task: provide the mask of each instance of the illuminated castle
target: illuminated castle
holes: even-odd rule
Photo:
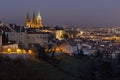
[[[33,15],[32,19],[30,19],[29,14],[30,13],[27,13],[26,20],[26,26],[30,28],[39,28],[43,27],[42,22],[42,18],[40,14],[40,13],[39,11],[36,17],[35,13],[33,13]]]

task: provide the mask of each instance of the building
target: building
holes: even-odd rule
[[[41,45],[43,47],[47,47],[48,43],[49,39],[48,41],[50,35],[52,34],[48,32],[28,32],[27,38],[30,45],[30,43],[35,43],[33,44],[37,43]]]
[[[26,20],[26,27],[33,28],[39,28],[43,27],[42,20],[42,18],[39,11],[36,17],[35,13],[33,13],[33,15],[32,19],[30,19],[29,14],[30,13],[27,13]]]
[[[2,49],[1,53],[2,51],[1,55],[4,56],[6,56],[10,58],[11,59],[15,59],[19,58],[23,59],[27,59],[32,57],[32,53],[28,51],[30,51],[31,50],[20,49],[18,45],[19,44],[6,44],[8,45],[4,45],[3,44]]]
[[[0,48],[2,45],[2,34],[0,34]]]
[[[27,33],[25,32],[7,32],[9,40],[10,41],[17,41],[15,42],[23,46],[28,47],[29,43],[28,45]]]
[[[2,34],[0,34],[0,53],[2,49]]]
[[[37,43],[44,47],[46,47],[48,43],[48,39],[50,35],[50,33],[40,32],[8,32],[8,36],[10,41],[15,41],[19,44],[25,47],[26,47],[30,46],[28,45],[32,43]]]
[[[27,28],[23,26],[19,26],[12,24],[6,24],[8,25],[4,24],[4,27],[0,27],[0,30],[3,30],[8,37],[8,41],[9,43],[13,42],[19,44],[20,47],[21,45],[21,48],[28,48],[29,46],[29,44],[34,43],[32,44],[36,43],[40,44],[42,47],[46,47],[48,43],[49,39],[49,38],[52,34],[53,33],[46,32],[36,31],[36,29],[31,28]],[[1,35],[1,39],[2,41],[2,37]]]

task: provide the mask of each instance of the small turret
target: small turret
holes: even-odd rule
[[[33,14],[32,21],[35,22],[36,21],[35,16],[35,12],[33,12]]]
[[[30,21],[29,14],[27,11],[26,21]]]
[[[30,27],[30,22],[29,13],[27,11],[26,22],[26,26],[29,27]]]

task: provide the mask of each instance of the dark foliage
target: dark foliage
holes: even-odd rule
[[[7,44],[8,42],[8,34],[4,34],[6,33],[4,31],[2,34],[2,42],[3,44]]]
[[[100,66],[96,76],[96,80],[108,80],[112,78],[113,70],[111,63],[107,61],[103,61],[103,62]]]

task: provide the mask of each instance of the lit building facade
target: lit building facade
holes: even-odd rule
[[[27,13],[26,20],[26,27],[33,28],[39,28],[43,27],[42,20],[42,18],[39,11],[36,17],[35,13],[33,13],[33,15],[32,19],[30,19],[29,14],[30,13]]]
[[[48,38],[51,34],[50,33],[40,32],[27,32],[29,33],[25,32],[6,32],[8,33],[8,37],[10,41],[15,41],[19,44],[22,44],[26,47],[28,47],[30,43],[37,43],[44,47],[46,47],[48,43]]]

